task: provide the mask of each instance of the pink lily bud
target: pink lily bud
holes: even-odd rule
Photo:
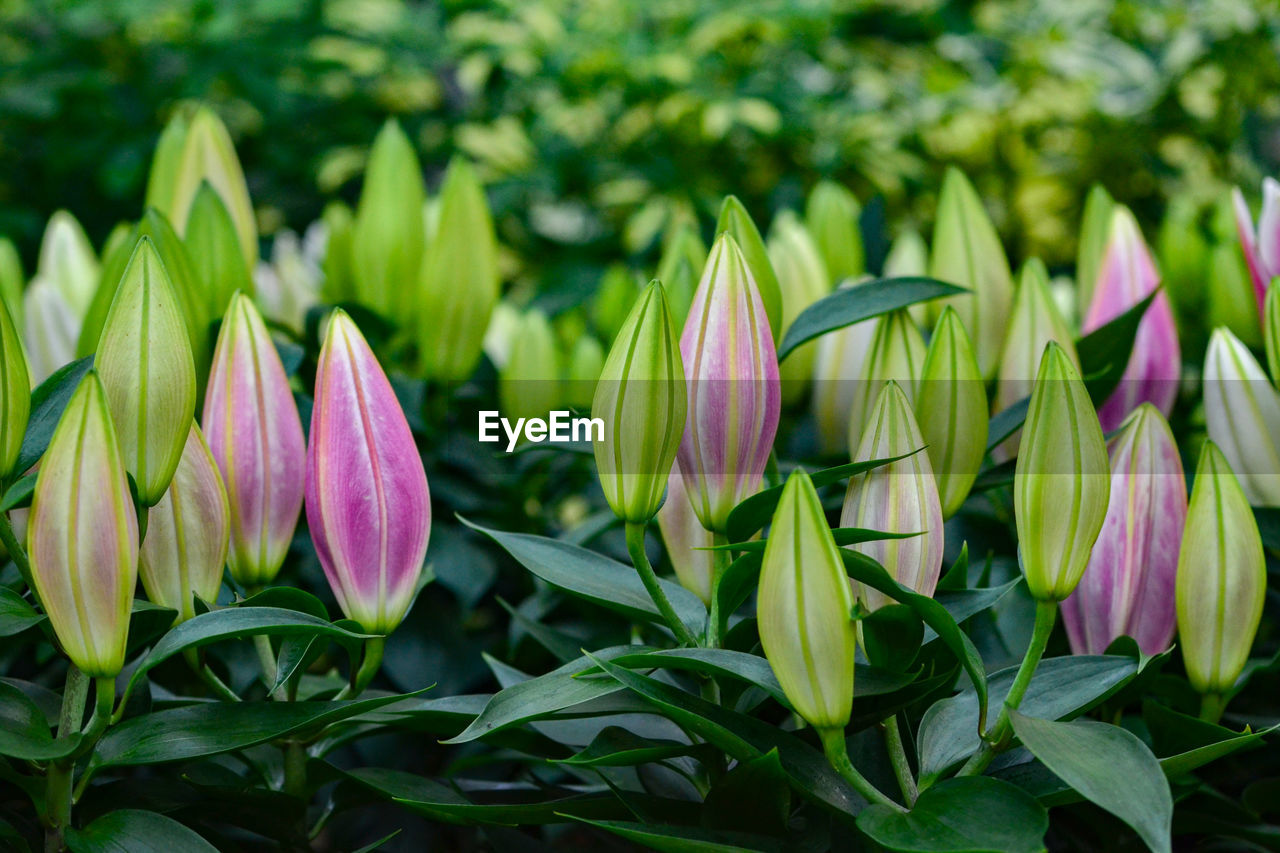
[[[710,603],[712,588],[714,552],[708,549],[714,544],[714,536],[702,526],[695,514],[684,486],[678,463],[673,466],[667,481],[666,499],[655,517],[671,564],[679,581],[683,586],[696,594],[706,603]]]
[[[27,526],[27,541],[34,586],[64,653],[89,677],[117,676],[124,665],[131,607],[137,582],[138,528],[122,455],[101,382],[92,370],[79,384],[60,419],[40,467]]]
[[[686,372],[689,399],[687,425],[677,457],[694,510],[705,529],[723,533],[732,507],[759,488],[779,422],[781,404],[779,371],[774,342],[759,291],[733,236],[721,234],[712,249],[682,335],[680,351]]]
[[[259,312],[243,293],[233,295],[220,329],[203,411],[202,428],[224,480],[231,509],[231,529],[228,562],[233,578],[245,586],[258,586],[273,580],[288,552],[304,498],[305,441],[298,411],[282,363]]]
[[[1187,512],[1187,494],[1183,469],[1172,432],[1158,409],[1145,402],[1131,414],[1109,445],[1111,484],[1107,515],[1083,576],[1075,591],[1061,603],[1061,611],[1074,654],[1102,654],[1119,635],[1133,636],[1144,654],[1158,654],[1169,647],[1176,629],[1175,596],[1178,559]]]
[[[1259,313],[1262,315],[1266,292],[1273,278],[1280,276],[1280,183],[1268,176],[1263,182],[1263,207],[1256,231],[1248,204],[1239,188],[1234,188],[1232,194],[1237,230],[1244,256],[1253,282]]]
[[[338,309],[331,316],[318,362],[306,470],[306,516],[318,557],[342,611],[370,633],[387,634],[400,623],[414,598],[428,544],[431,510],[427,479],[414,439],[391,385],[362,334],[347,314]]]
[[[1128,364],[1117,388],[1097,410],[1104,431],[1114,431],[1139,404],[1149,401],[1167,417],[1177,396],[1181,365],[1181,356],[1175,321],[1167,295],[1162,290],[1149,307],[1139,325]],[[1095,330],[1145,299],[1159,285],[1159,276],[1149,249],[1131,212],[1123,206],[1116,206],[1112,217],[1110,235],[1103,255],[1091,304],[1083,324],[1085,333]]]

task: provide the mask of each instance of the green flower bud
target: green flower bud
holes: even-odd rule
[[[716,234],[727,233],[731,235],[739,248],[759,292],[775,345],[780,341],[783,327],[782,310],[782,300],[779,283],[759,231],[743,205],[734,195],[726,197],[721,209],[716,228]]]
[[[1257,301],[1252,280],[1246,262],[1238,244],[1234,242],[1215,245],[1210,252],[1205,327],[1210,329],[1225,326],[1251,348],[1257,348],[1263,344]]]
[[[681,332],[708,256],[708,251],[693,225],[684,223],[675,230],[667,241],[657,268],[656,278],[663,283],[677,333]]]
[[[134,476],[139,500],[149,507],[162,499],[181,457],[195,412],[196,378],[190,344],[176,296],[162,262],[149,239],[144,237],[138,244],[111,305],[95,357],[95,365],[105,391],[127,470]]]
[[[147,188],[147,205],[158,209],[169,219],[178,234],[185,236],[193,203],[201,185],[207,182],[219,196],[233,222],[245,269],[254,269],[258,260],[258,237],[255,216],[242,169],[229,134],[221,119],[208,107],[199,107],[189,117],[180,112],[168,124],[157,147]]]
[[[623,265],[616,264],[607,268],[597,288],[590,307],[591,321],[602,340],[611,343],[616,337],[638,296],[640,289],[635,275]]]
[[[517,418],[544,418],[561,404],[563,393],[561,385],[559,359],[554,332],[546,315],[539,309],[526,310],[513,332],[507,364],[498,372],[498,397],[503,416],[514,423]]]
[[[253,298],[255,291],[251,270],[244,265],[244,256],[240,249],[234,221],[218,194],[208,182],[201,184],[192,203],[186,227],[185,242],[207,316],[214,317],[223,315],[233,293],[240,291]]]
[[[1265,298],[1264,319],[1264,327],[1265,349],[1269,374],[1274,385],[1280,377],[1280,288],[1269,287]]]
[[[975,345],[979,363],[985,378],[996,374],[1013,296],[1013,280],[1004,251],[993,224],[971,184],[958,169],[950,168],[943,183],[933,238],[930,271],[932,277],[969,288],[971,292],[949,298],[946,303],[955,307]]]
[[[565,399],[572,408],[587,411],[591,406],[605,360],[605,354],[601,345],[593,336],[584,333],[574,344],[569,356]]]
[[[0,298],[8,309],[13,322],[18,328],[22,328],[24,322],[23,311],[23,292],[26,281],[19,254],[13,242],[6,237],[0,237]]]
[[[13,471],[28,423],[30,408],[30,375],[19,331],[6,304],[0,303],[0,480],[7,478]]]
[[[101,269],[92,245],[79,222],[66,210],[58,210],[50,217],[43,236],[34,280],[48,281],[78,316],[83,315],[94,298],[98,286]]]
[[[829,180],[822,180],[814,186],[808,197],[805,214],[805,221],[817,245],[832,283],[837,283],[860,276],[865,272],[865,257],[859,222],[861,211],[857,198],[844,186]]]
[[[482,355],[484,333],[499,297],[500,285],[494,227],[483,189],[469,164],[456,157],[450,165],[441,190],[438,228],[424,255],[418,299],[412,316],[419,319],[419,350],[427,378],[456,382],[468,379]]]
[[[805,226],[789,211],[784,211],[774,221],[769,240],[769,255],[779,279],[783,304],[783,334],[802,312],[829,292],[829,277],[816,245]],[[817,342],[809,342],[793,352],[779,365],[783,404],[788,406],[798,404],[810,387],[817,351]]]
[[[419,162],[412,143],[394,119],[385,122],[373,143],[355,219],[353,252],[356,289],[361,302],[389,319],[402,320],[410,315],[420,275],[424,249],[424,229],[423,210],[425,194]]]
[[[916,396],[915,409],[919,425],[937,483],[944,518],[951,518],[965,501],[982,465],[988,436],[987,396],[982,377],[971,344],[958,315],[953,308],[947,307],[942,313],[929,344]]]
[[[851,451],[860,443],[863,432],[880,391],[889,380],[896,380],[910,401],[914,401],[927,350],[923,337],[905,308],[876,318],[876,329],[854,391],[848,427],[848,447]]]
[[[322,266],[324,277],[322,295],[327,302],[333,304],[354,300],[356,296],[354,261],[354,217],[350,209],[343,202],[334,201],[326,206],[321,218],[327,229],[327,243]]]
[[[883,277],[905,277],[926,276],[928,272],[928,247],[921,235],[916,230],[905,230],[894,240],[884,261],[883,270]],[[924,328],[929,328],[933,314],[930,309],[931,303],[918,303],[908,307],[909,312],[918,325]]]
[[[1111,226],[1115,204],[1107,190],[1099,184],[1094,184],[1087,195],[1084,207],[1077,253],[1077,284],[1078,314],[1083,317],[1090,307],[1104,253],[1111,234]]]
[[[654,281],[642,292],[613,344],[600,375],[591,408],[592,416],[605,419],[604,440],[593,444],[602,489],[612,510],[625,521],[643,523],[652,518],[661,506],[668,479],[684,430],[687,410],[686,385],[679,344],[661,283]]]
[[[1030,593],[1037,600],[1061,600],[1069,596],[1079,582],[1107,514],[1110,488],[1110,468],[1103,432],[1083,381],[1068,355],[1059,345],[1050,341],[1042,357],[1021,439],[1014,477],[1014,508],[1022,567]]]
[[[1203,309],[1205,285],[1208,268],[1210,248],[1200,222],[1201,208],[1188,196],[1176,196],[1169,201],[1157,236],[1156,247],[1165,290],[1171,299],[1180,322],[1179,331],[1184,337],[1193,331],[1203,337],[1198,317]]]
[[[797,713],[810,724],[819,728],[842,728],[849,722],[854,688],[855,628],[851,616],[853,596],[847,575],[812,482],[802,469],[789,476],[776,510],[765,549],[759,581],[757,612],[759,634],[763,650],[789,702]]]
[[[1262,614],[1267,585],[1264,552],[1255,517],[1236,478],[1222,453],[1212,441],[1205,441],[1197,467],[1177,567],[1176,598],[1177,624],[1188,678],[1199,693],[1221,694],[1231,690],[1247,660]]]

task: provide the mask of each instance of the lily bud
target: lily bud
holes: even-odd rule
[[[588,410],[591,406],[605,362],[605,354],[598,340],[590,334],[583,333],[574,344],[569,356],[566,386],[566,401],[571,407],[582,410]]]
[[[147,205],[158,209],[170,220],[178,234],[185,236],[194,200],[201,185],[207,182],[221,199],[234,223],[239,248],[245,269],[253,269],[258,259],[258,237],[255,216],[242,169],[229,134],[221,119],[208,107],[199,107],[190,117],[179,112],[167,125],[158,145],[147,187]]]
[[[319,303],[323,275],[320,266],[320,252],[312,248],[318,240],[322,240],[323,225],[312,224],[302,239],[292,230],[279,231],[273,238],[270,263],[259,263],[254,273],[256,292],[256,302],[265,317],[298,333],[304,332],[306,313]]]
[[[1117,388],[1098,410],[1103,429],[1111,432],[1141,403],[1150,402],[1167,416],[1177,396],[1181,369],[1181,357],[1175,321],[1167,295],[1161,291],[1148,308],[1138,327],[1128,364]],[[1117,206],[1114,211],[1109,239],[1104,253],[1092,302],[1082,325],[1086,333],[1102,326],[1139,303],[1156,289],[1160,281],[1153,260],[1135,219],[1127,207]]]
[[[355,220],[353,252],[356,289],[362,302],[390,319],[407,317],[413,302],[424,251],[424,225],[423,210],[425,194],[419,162],[411,142],[393,118],[383,125],[372,146]]]
[[[923,337],[907,311],[902,309],[877,317],[875,332],[853,394],[846,447],[854,448],[858,445],[881,390],[889,380],[896,381],[910,400],[914,400],[927,351]]]
[[[1075,589],[1089,561],[1091,551],[1105,519],[1110,495],[1109,465],[1103,433],[1079,372],[1061,346],[1050,342],[1042,356],[1021,439],[1014,477],[1015,516],[1022,567],[1030,593],[1036,600],[1063,600]]]
[[[1211,335],[1206,355],[1203,379],[1203,395],[1208,434],[1237,475],[1241,486],[1250,503],[1257,506],[1280,506],[1280,450],[1276,443],[1280,430],[1280,396],[1246,346],[1226,328],[1217,328]]]
[[[828,179],[815,184],[808,198],[805,214],[806,223],[816,243],[831,281],[835,283],[861,276],[865,271],[865,257],[859,222],[861,208],[855,195],[843,186]]]
[[[167,491],[148,513],[147,529],[139,554],[139,575],[147,596],[152,602],[178,611],[177,622],[195,617],[194,596],[211,603],[216,600],[221,584],[229,546],[230,514],[228,500],[221,475],[200,429],[191,422],[183,453]]]
[[[1268,372],[1274,385],[1280,375],[1280,288],[1268,290],[1264,310],[1264,338]]]
[[[971,292],[949,298],[946,303],[955,307],[976,347],[979,363],[985,377],[994,376],[997,370],[1014,291],[1012,276],[1004,251],[994,227],[977,194],[963,173],[953,167],[948,169],[940,195],[933,239],[930,272],[932,277],[969,288]]]
[[[706,603],[710,604],[714,567],[714,552],[710,549],[714,544],[714,535],[701,525],[691,503],[677,462],[672,467],[666,486],[666,498],[655,517],[671,564],[680,583]]]
[[[722,234],[714,244],[682,336],[680,350],[688,381],[688,420],[678,454],[688,494],[700,521],[708,530],[723,532],[732,507],[758,490],[778,427],[781,405],[777,357],[764,306],[748,265],[731,234]]]
[[[879,325],[878,319],[872,318],[835,330],[818,338],[814,366],[813,393],[811,403],[820,451],[829,455],[850,453],[853,448],[850,443],[850,422],[855,398],[862,390],[861,377]],[[843,287],[858,286],[853,282],[846,282]]]
[[[323,279],[322,295],[326,301],[332,304],[356,299],[354,248],[354,217],[350,209],[339,200],[327,204],[322,215],[322,221],[327,228],[328,234],[326,249],[322,263]]]
[[[1174,599],[1178,559],[1188,507],[1184,472],[1172,432],[1162,414],[1152,404],[1143,403],[1130,415],[1110,444],[1110,495],[1106,518],[1084,575],[1075,591],[1061,603],[1061,613],[1074,654],[1102,654],[1113,641],[1123,635],[1133,637],[1144,654],[1155,655],[1169,648],[1176,626]]]
[[[41,242],[35,278],[49,282],[77,315],[83,317],[98,286],[101,269],[92,245],[79,222],[66,210],[58,210],[50,217]]]
[[[1030,394],[1034,381],[1037,364],[1047,344],[1052,340],[1061,347],[1078,370],[1079,364],[1072,333],[1054,301],[1046,268],[1039,259],[1033,258],[1026,263],[1021,272],[1000,364],[994,406],[1000,412]]]
[[[441,190],[438,228],[424,255],[414,316],[420,319],[419,349],[427,378],[453,382],[465,380],[472,374],[482,353],[484,333],[499,297],[500,283],[494,227],[485,194],[470,165],[462,158],[455,158],[450,165]]]
[[[1261,617],[1267,586],[1264,551],[1255,517],[1227,459],[1212,441],[1205,441],[1197,467],[1177,569],[1176,603],[1178,628],[1184,662],[1190,683],[1199,693],[1225,693],[1234,685],[1248,658]]]
[[[1280,183],[1268,176],[1263,182],[1263,205],[1256,232],[1250,209],[1239,187],[1232,190],[1232,200],[1238,236],[1252,281],[1258,310],[1261,314],[1266,294],[1273,279],[1280,275]]]
[[[514,422],[516,418],[544,418],[562,402],[559,356],[553,328],[542,310],[532,309],[524,313],[513,331],[507,361],[498,374],[498,397],[503,414]]]
[[[1260,315],[1255,299],[1255,293],[1247,266],[1237,246],[1232,243],[1219,243],[1210,250],[1204,325],[1209,328],[1225,327],[1252,348],[1263,345]]]
[[[805,226],[789,211],[784,211],[774,222],[768,246],[771,261],[777,273],[782,295],[783,334],[804,310],[827,294],[830,289],[830,279],[816,245]],[[817,347],[816,343],[810,341],[796,350],[780,365],[783,404],[792,407],[803,398],[811,383]]]
[[[202,183],[192,202],[185,233],[185,242],[203,303],[204,316],[217,317],[223,314],[232,294],[238,291],[254,296],[255,292],[250,268],[244,265],[244,255],[240,249],[234,221],[217,192],[207,183]]]
[[[607,502],[619,518],[629,522],[646,523],[661,507],[671,468],[684,433],[688,400],[682,360],[674,327],[661,283],[655,281],[641,294],[613,344],[597,384],[591,408],[592,415],[605,420],[604,439],[593,444],[598,473]]]
[[[694,227],[684,223],[676,229],[667,242],[657,268],[656,277],[664,285],[672,317],[677,333],[681,331],[693,300],[700,276],[707,260],[707,249]]]
[[[797,714],[817,728],[843,728],[849,721],[854,688],[855,628],[851,616],[853,601],[849,580],[812,482],[802,469],[789,476],[777,506],[765,550],[759,580],[757,615],[761,646],[786,696]]]
[[[1086,314],[1092,302],[1103,258],[1111,234],[1115,201],[1101,184],[1093,184],[1086,198],[1081,225],[1077,255],[1077,282],[1078,314]]]
[[[988,436],[988,405],[985,387],[971,344],[958,315],[953,308],[947,307],[939,318],[928,347],[915,400],[916,417],[937,484],[943,517],[949,518],[956,513],[967,497],[982,465]]]
[[[782,328],[782,300],[779,282],[771,263],[763,240],[756,226],[743,205],[735,196],[729,195],[724,200],[716,227],[717,235],[727,233],[734,239],[754,282],[763,306],[771,336],[775,345],[781,340]]]
[[[281,360],[259,312],[245,294],[234,294],[222,321],[204,404],[202,428],[225,483],[231,511],[231,529],[228,562],[233,578],[244,586],[258,586],[273,580],[287,553],[302,506],[306,452],[300,417]]]
[[[887,278],[926,276],[928,272],[928,247],[921,235],[916,230],[905,230],[894,239],[885,258],[883,266],[883,276]],[[931,303],[917,303],[908,307],[908,311],[919,327],[928,328],[931,322]]]
[[[124,666],[131,605],[137,583],[138,528],[123,461],[103,389],[92,370],[78,385],[56,427],[37,476],[28,525],[26,541],[35,589],[62,649],[77,667],[90,677],[114,677]]]
[[[23,292],[26,282],[21,260],[15,245],[6,237],[0,237],[0,299],[8,309],[13,322],[20,329],[23,325]]]
[[[163,265],[150,240],[144,237],[138,244],[111,305],[95,357],[95,365],[105,390],[127,469],[135,478],[139,501],[148,507],[157,503],[167,490],[184,448],[195,411],[196,395],[196,373],[183,317]]]
[[[911,454],[904,458],[852,477],[848,486],[841,515],[841,526],[865,528],[892,533],[916,533],[912,538],[879,540],[856,544],[850,547],[878,561],[899,583],[923,595],[932,596],[940,575],[944,543],[942,508],[930,458],[922,449],[925,443],[906,395],[896,382],[888,382],[878,396],[875,408],[854,454],[853,461],[867,461]],[[858,596],[871,611],[893,602],[890,597],[858,583]]]
[[[30,413],[30,375],[20,336],[7,306],[0,301],[0,481],[12,474],[25,433]]]
[[[415,441],[390,383],[358,328],[346,313],[338,309],[330,319],[318,363],[306,471],[306,514],[317,555],[342,611],[369,633],[388,634],[399,624],[413,601],[427,548],[431,517],[428,483]]]
[[[31,282],[24,295],[24,320],[23,339],[29,358],[28,364],[33,385],[38,385],[64,365],[77,357],[77,343],[81,329],[80,319],[58,290],[49,281],[37,279]]]
[[[636,276],[625,265],[615,264],[606,269],[593,297],[590,308],[591,323],[605,342],[612,343],[639,295],[640,289]]]

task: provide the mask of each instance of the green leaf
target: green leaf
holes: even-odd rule
[[[1140,302],[1104,325],[1080,338],[1076,344],[1082,376],[1094,405],[1101,405],[1111,394],[1119,383],[1128,364],[1139,325],[1147,309],[1160,291],[1158,287]]]
[[[743,500],[731,511],[727,524],[727,534],[730,541],[747,542],[771,520],[781,496],[784,486],[780,485],[759,492]],[[883,466],[920,452],[921,449],[895,457],[848,463],[812,473],[811,480],[815,488],[819,489],[869,470]]]
[[[26,760],[45,761],[69,755],[79,744],[80,737],[70,737],[63,741],[54,740],[45,715],[29,697],[16,687],[6,682],[0,682],[0,755]]]
[[[1141,671],[1139,660],[1123,656],[1091,656],[1080,655],[1044,659],[1036,670],[1020,706],[1025,713],[1048,719],[1068,718],[1089,709],[1121,688]],[[936,780],[950,768],[966,759],[980,747],[981,741],[976,732],[978,702],[972,691],[966,690],[957,695],[936,703],[926,711],[919,730],[918,743],[922,782]],[[1001,708],[1013,681],[1018,667],[1011,667],[991,675],[989,686],[992,700]]]
[[[800,313],[788,328],[778,349],[779,361],[783,360],[789,353],[808,341],[827,333],[913,304],[968,292],[966,288],[921,276],[884,278],[837,290],[813,304]]]
[[[863,647],[870,663],[893,672],[906,672],[914,661],[922,644],[924,628],[920,619],[908,605],[892,604],[877,609],[861,621]],[[857,683],[855,678],[855,696],[857,689]]]
[[[592,602],[625,614],[632,619],[662,623],[662,617],[644,587],[635,569],[592,551],[551,538],[487,529],[458,516],[464,524],[490,537],[533,574],[551,585]],[[659,583],[682,622],[695,634],[703,630],[706,618],[706,608],[698,597],[678,584],[659,578]]]
[[[6,512],[10,510],[29,506],[34,492],[38,472],[33,472],[22,477],[11,485],[0,499],[0,512]]]
[[[1167,853],[1171,850],[1172,798],[1168,782],[1156,758],[1141,740],[1124,728],[1094,721],[1054,722],[1011,712],[1010,717],[1015,733],[1024,746],[1051,771],[1091,802],[1119,818],[1135,830],[1153,852]]]
[[[987,711],[987,688],[985,667],[980,656],[969,637],[961,631],[954,619],[942,604],[927,596],[921,595],[897,583],[877,561],[865,555],[845,549],[840,549],[840,554],[850,576],[911,608],[951,651],[969,677],[977,700],[978,712],[974,730],[975,735],[982,730]]]
[[[732,614],[747,600],[758,585],[758,578],[762,565],[763,551],[749,551],[736,559],[725,569],[716,593],[720,606],[720,612],[724,614]]]
[[[922,792],[913,809],[904,815],[879,804],[862,811],[857,820],[858,828],[888,850],[915,853],[973,853],[977,851],[999,851],[1003,853],[1038,853],[1044,849],[1043,838],[1049,827],[1047,811],[1033,797],[1012,784],[988,777],[965,777],[946,780]]]
[[[1000,586],[957,590],[939,590],[934,597],[948,612],[957,623],[961,623],[975,615],[994,606],[1016,587],[1024,582],[1020,576]],[[937,635],[930,629],[926,629],[924,643],[930,641]]]
[[[990,418],[988,427],[987,452],[991,452],[1021,428],[1026,419],[1029,409],[1030,397],[1027,396],[1009,406]]]
[[[61,367],[35,389],[32,395],[28,424],[13,471],[25,472],[41,458],[51,439],[53,432],[75,389],[86,373],[92,368],[93,359],[91,355]]]
[[[239,606],[202,613],[176,626],[163,637],[140,662],[129,680],[130,689],[150,670],[164,661],[187,648],[198,647],[229,638],[242,638],[256,635],[291,636],[323,635],[342,640],[364,640],[371,636],[354,632],[309,614],[275,607]]]
[[[845,546],[874,541],[914,538],[922,534],[917,532],[905,533],[898,533],[859,528],[835,528],[831,530],[836,546]],[[763,553],[767,543],[767,538],[742,542],[711,546],[699,550],[717,551],[722,550]]]
[[[1154,749],[1167,776],[1173,778],[1190,772],[1198,767],[1242,749],[1256,745],[1267,735],[1278,730],[1280,725],[1257,731],[1235,732],[1228,728],[1177,712],[1148,699],[1143,705],[1143,718],[1150,733]]]
[[[206,853],[216,853],[216,848],[187,826],[159,813],[133,809],[122,809],[100,816],[82,830],[72,828],[67,831],[66,842],[71,853]]]
[[[43,622],[47,617],[39,613],[18,593],[6,587],[0,587],[0,637],[12,636]]]
[[[589,745],[568,759],[560,759],[555,762],[583,766],[632,766],[692,755],[707,751],[706,745],[691,744],[668,740],[657,740],[641,737],[622,727],[608,726],[600,731]]]
[[[98,745],[92,763],[95,768],[163,763],[235,751],[299,732],[317,729],[402,700],[407,696],[392,695],[354,701],[324,702],[317,701],[233,703],[214,702],[158,711],[131,718],[110,729]]]
[[[766,836],[785,836],[791,805],[791,792],[776,749],[760,757],[738,763],[728,773],[716,780],[703,802],[702,826],[709,829],[759,833]]]
[[[782,851],[782,843],[772,839],[742,833],[706,830],[694,827],[649,823],[595,820],[575,818],[582,822],[610,832],[626,840],[663,853],[752,853],[756,851]]]

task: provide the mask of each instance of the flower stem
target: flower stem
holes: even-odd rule
[[[362,662],[347,685],[335,696],[335,701],[358,698],[377,674],[382,662],[385,645],[385,637],[377,636],[365,640]]]
[[[33,577],[28,557],[24,549],[18,542],[8,513],[4,512],[0,514],[0,541],[8,552],[28,588],[38,600],[38,595],[34,586]]]
[[[720,648],[725,630],[725,622],[729,614],[722,613],[719,598],[719,586],[725,572],[732,561],[732,553],[728,550],[719,548],[713,551],[713,569],[711,589],[711,599],[707,630],[707,647]],[[713,531],[713,544],[717,546],[728,544],[728,537],[724,534]]]
[[[269,635],[263,634],[254,635],[254,645],[258,656],[264,682],[268,688],[275,684],[277,676],[277,663]]]
[[[1202,696],[1201,701],[1200,719],[1214,724],[1218,724],[1228,702],[1224,695],[1217,693],[1207,693]]]
[[[57,853],[63,849],[65,831],[70,823],[72,800],[72,776],[74,768],[74,758],[68,757],[51,761],[46,772],[46,824],[45,853]],[[74,664],[70,664],[66,676],[56,741],[62,742],[79,736],[90,679]],[[7,517],[2,527],[8,528]]]
[[[627,521],[625,527],[627,548],[635,567],[642,582],[662,617],[682,645],[697,646],[695,638],[676,613],[668,598],[663,590],[645,552],[644,543],[646,524]]]
[[[192,648],[184,649],[183,655],[189,666],[197,677],[219,698],[225,701],[236,702],[242,701],[240,696],[219,678],[201,657],[199,650]]]
[[[885,806],[896,812],[907,812],[906,808],[895,802],[869,782],[852,764],[848,756],[843,729],[834,727],[817,729],[827,757],[832,767],[861,795],[871,803]]]
[[[308,760],[307,749],[301,741],[295,740],[288,740],[282,747],[284,755],[284,792],[294,797],[305,798],[307,783],[306,765]]]
[[[1037,601],[1033,631],[1029,645],[995,724],[986,731],[982,748],[970,758],[957,774],[961,776],[981,774],[990,763],[996,754],[1008,748],[1012,735],[1010,712],[1018,709],[1042,657],[1055,624],[1058,604],[1053,601]]]
[[[881,724],[886,746],[893,769],[905,801],[909,807],[914,805],[918,795],[917,785],[907,758],[896,714],[885,719]]]

